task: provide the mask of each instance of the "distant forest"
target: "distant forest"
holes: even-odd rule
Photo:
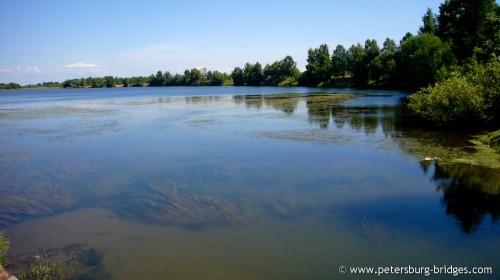
[[[418,114],[435,124],[457,124],[465,120],[471,122],[494,123],[500,127],[500,98],[499,87],[500,59],[497,55],[500,45],[500,9],[495,0],[446,0],[440,7],[437,15],[429,8],[422,18],[422,24],[417,34],[407,33],[398,43],[389,37],[380,45],[376,40],[368,39],[363,44],[359,43],[348,48],[338,44],[332,52],[326,43],[308,50],[306,71],[300,72],[293,58],[288,56],[271,64],[247,63],[241,67],[236,67],[230,74],[204,69],[186,69],[182,75],[159,71],[149,76],[121,78],[109,76],[72,79],[60,83],[54,82],[24,86],[29,87],[97,88],[105,87],[182,86],[292,86],[374,88],[403,90],[416,93],[410,99],[410,107]],[[0,88],[22,88],[17,84],[0,84]],[[435,117],[441,114],[447,114],[452,116],[450,120]],[[443,92],[446,98],[437,100],[433,98]]]

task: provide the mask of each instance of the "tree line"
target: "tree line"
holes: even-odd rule
[[[380,45],[375,39],[367,39],[364,44],[360,43],[349,46],[337,45],[331,53],[327,43],[308,50],[306,69],[301,73],[291,55],[264,67],[258,62],[253,64],[248,62],[242,67],[235,67],[230,74],[202,69],[185,70],[183,74],[173,74],[160,71],[149,76],[122,78],[109,76],[94,78],[69,79],[61,83],[43,83],[47,86],[60,86],[65,88],[86,87],[109,87],[122,86],[126,87],[149,86],[286,86],[341,87],[397,89],[416,93],[410,99],[410,108],[416,113],[430,122],[441,125],[458,124],[465,120],[469,122],[479,121],[500,126],[499,59],[496,55],[500,47],[500,9],[495,0],[446,0],[440,5],[438,15],[429,8],[422,18],[422,25],[416,35],[408,33],[397,42],[389,37]],[[19,88],[17,84],[1,84],[0,88]]]

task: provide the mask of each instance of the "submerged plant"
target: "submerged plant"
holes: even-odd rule
[[[19,280],[56,280],[63,279],[59,267],[56,263],[52,262],[51,261],[40,256],[33,257],[27,270],[19,275]]]
[[[293,197],[288,196],[278,199],[271,199],[268,204],[265,208],[267,214],[276,219],[288,221],[293,221],[299,218],[299,213],[301,212],[298,205],[296,200]]]
[[[190,228],[203,228],[211,226],[230,226],[246,224],[252,219],[251,213],[235,203],[225,199],[185,191],[176,186],[176,182],[151,182],[147,190],[136,193],[128,193],[124,199],[124,203],[115,205],[114,210],[124,216],[144,221],[169,225],[178,225]]]
[[[62,248],[56,248],[48,250],[34,257],[23,257],[13,261],[12,268],[17,275],[19,280],[76,280],[99,279],[109,279],[109,274],[103,269],[102,264],[103,254],[95,249],[86,245],[78,244],[73,244]]]

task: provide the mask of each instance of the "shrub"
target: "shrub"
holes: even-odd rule
[[[484,65],[473,62],[464,66],[462,72],[454,71],[444,80],[421,90],[410,96],[408,105],[411,110],[421,117],[438,126],[466,126],[490,124],[498,127],[500,119],[499,111],[500,107],[500,94],[499,89],[500,74],[499,59],[495,57],[488,64]]]

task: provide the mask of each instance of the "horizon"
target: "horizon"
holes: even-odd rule
[[[429,7],[436,13],[442,1],[433,0],[417,1],[351,1],[281,1],[267,2],[260,0],[249,3],[234,3],[230,1],[209,2],[196,0],[177,2],[150,1],[137,3],[132,1],[110,2],[91,1],[72,3],[61,1],[39,2],[32,0],[20,2],[0,0],[0,34],[4,40],[0,47],[0,83],[35,84],[43,82],[62,82],[67,79],[110,76],[119,77],[148,76],[157,72],[183,73],[185,69],[201,68],[229,73],[236,67],[241,67],[247,62],[265,65],[282,59],[288,55],[292,56],[301,72],[305,70],[307,51],[324,43],[328,44],[331,52],[339,44],[349,47],[354,44],[363,43],[367,39],[375,39],[380,46],[387,37],[398,42],[408,32],[416,34],[422,23],[422,17]]]

